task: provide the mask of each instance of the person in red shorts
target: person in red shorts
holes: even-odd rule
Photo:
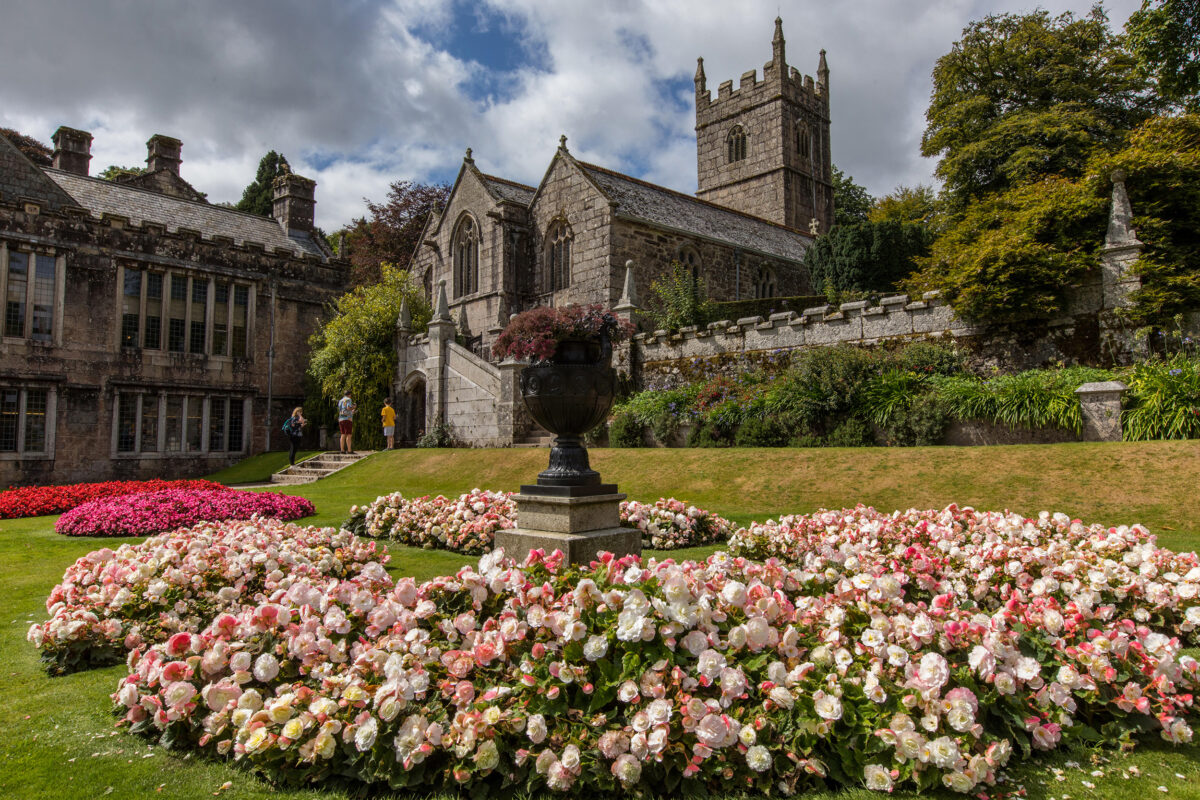
[[[353,417],[357,407],[352,400],[350,390],[347,389],[338,403],[338,421],[340,437],[340,452],[347,453],[353,453],[352,445]]]

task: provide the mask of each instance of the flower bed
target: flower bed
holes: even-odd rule
[[[101,498],[170,489],[183,490],[227,490],[225,486],[206,480],[150,480],[146,481],[117,481],[51,486],[11,488],[0,493],[0,519],[7,519],[40,516],[62,513],[84,503]]]
[[[366,573],[378,582],[386,556],[377,553],[376,544],[330,528],[301,527],[268,520],[199,525],[154,537],[137,544],[123,544],[117,549],[103,548],[80,558],[69,568],[46,602],[50,620],[32,627],[27,638],[39,648],[50,672],[62,672],[82,666],[123,660],[126,651],[162,640],[173,633],[200,631],[223,609],[258,602],[259,598],[300,580],[342,579]]]
[[[407,545],[432,549],[445,549],[466,554],[477,555],[492,551],[495,531],[516,527],[516,507],[511,493],[483,491],[475,489],[453,501],[442,496],[407,499],[398,493],[377,498],[371,505],[351,507],[351,517],[343,526],[359,535],[388,538]],[[631,501],[621,502],[619,511],[622,524],[639,529],[642,533],[642,547],[668,550],[725,541],[737,527],[719,516],[672,498],[661,498],[652,505]]]
[[[154,534],[204,521],[245,520],[258,516],[289,521],[316,513],[312,503],[305,498],[273,493],[258,493],[225,489],[215,490],[191,490],[169,489],[123,496],[102,498],[81,505],[62,515],[55,524],[56,533],[74,536],[129,536]]]

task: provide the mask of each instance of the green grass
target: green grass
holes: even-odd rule
[[[208,479],[225,485],[231,485],[268,482],[272,474],[288,466],[288,451],[271,451],[247,458],[231,466],[207,476]],[[297,463],[317,455],[323,451],[298,451]]]
[[[1143,522],[1175,549],[1194,549],[1200,539],[1200,441],[973,448],[718,450],[593,450],[591,464],[633,498],[647,500],[673,495],[742,521],[862,502],[884,509],[939,506],[950,502],[1033,513],[1046,508],[1109,524]],[[70,539],[53,533],[54,517],[0,522],[0,728],[0,796],[32,800],[67,798],[204,798],[349,798],[356,794],[343,788],[315,790],[276,789],[244,770],[181,753],[167,753],[145,740],[114,730],[107,697],[125,671],[119,666],[50,679],[40,668],[35,651],[23,639],[30,622],[44,618],[44,599],[70,562],[101,544],[95,540]],[[387,492],[456,494],[471,488],[516,489],[545,466],[545,450],[403,450],[376,454],[317,484],[286,488],[311,499],[319,512],[307,522],[335,526],[346,517],[349,507]],[[1200,798],[1200,745],[1173,748],[1150,738],[1130,756],[1109,749],[1056,754],[1016,768],[1017,775],[1034,800],[1097,798],[1143,800],[1148,797]],[[455,570],[474,559],[442,552],[392,546],[391,573],[425,578]],[[217,474],[221,476],[261,475],[276,454],[266,454]],[[855,789],[807,794],[814,800],[866,800],[880,795]],[[673,557],[700,557],[716,547],[670,552]],[[1133,765],[1143,773],[1140,779],[1124,779],[1120,773]],[[1051,768],[1063,768],[1066,780],[1057,782]],[[1084,766],[1066,768],[1071,759]],[[1104,777],[1087,774],[1098,767]]]

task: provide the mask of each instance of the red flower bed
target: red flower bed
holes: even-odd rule
[[[50,486],[11,488],[0,493],[0,519],[9,519],[40,516],[62,513],[90,501],[106,497],[171,489],[184,490],[227,490],[225,486],[206,480],[155,480],[144,481],[116,481]]]

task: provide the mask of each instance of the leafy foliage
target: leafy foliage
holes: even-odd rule
[[[254,180],[244,189],[242,197],[234,207],[238,210],[266,217],[273,217],[273,183],[276,178],[291,171],[290,167],[285,157],[271,149],[260,160]]]
[[[421,235],[432,211],[443,207],[449,195],[450,187],[446,184],[425,184],[399,179],[390,185],[386,200],[381,203],[366,201],[369,216],[356,219],[345,232],[348,257],[352,265],[351,279],[352,285],[363,285],[380,280],[381,265],[386,262],[408,268],[419,244]]]
[[[1131,15],[1126,25],[1128,43],[1144,71],[1152,76],[1158,93],[1164,100],[1193,112],[1200,112],[1200,2],[1196,0],[1143,0],[1142,7]]]
[[[1119,39],[1110,32],[1103,10],[1098,6],[1079,19],[1069,12],[1053,18],[1044,9],[1023,15],[999,13],[971,23],[949,53],[939,58],[933,73],[934,87],[922,143],[922,155],[941,157],[935,173],[943,180],[945,196],[958,208],[975,199],[1050,175],[1081,176],[1094,148],[1116,149],[1125,134],[1153,111],[1154,103],[1134,58],[1121,48]]]
[[[34,138],[21,133],[12,128],[0,128],[0,136],[7,139],[31,161],[35,164],[41,166],[51,166],[53,151],[49,146]]]
[[[1129,390],[1127,397],[1128,407],[1122,412],[1124,439],[1136,441],[1159,439],[1200,439],[1200,359],[1182,352],[1165,359],[1154,359],[1136,365],[1126,380]]]
[[[146,173],[146,168],[142,167],[134,167],[114,165],[110,165],[96,176],[101,179],[110,181],[117,182],[126,177],[135,177]]]
[[[885,291],[893,289],[915,269],[916,259],[929,255],[930,236],[926,228],[917,224],[883,221],[878,223],[866,222],[837,226],[826,235],[819,237],[805,253],[804,262],[815,288],[831,296],[844,292]]]
[[[940,210],[937,196],[932,187],[920,184],[915,187],[898,186],[893,192],[875,200],[867,216],[868,221],[875,223],[888,221],[921,225],[935,227]]]
[[[854,224],[867,221],[868,214],[871,208],[873,200],[866,188],[856,183],[852,176],[847,175],[835,165],[832,168],[832,177],[834,204],[834,226]]]
[[[648,313],[654,325],[658,328],[674,332],[683,327],[702,324],[708,319],[710,306],[703,280],[693,275],[690,269],[679,261],[673,261],[667,272],[652,282]]]
[[[933,245],[931,255],[922,270],[909,281],[913,291],[938,289],[958,314],[967,319],[989,322],[1032,316],[1051,316],[1063,310],[1066,289],[1096,265],[1098,248],[1103,239],[1107,208],[1106,200],[1086,184],[1059,178],[1047,178],[1035,183],[1020,185],[970,204],[954,223]]]
[[[455,446],[455,442],[451,428],[443,422],[438,421],[427,431],[419,437],[416,443],[416,447],[421,448],[446,448]]]
[[[361,286],[338,298],[334,315],[317,330],[310,340],[312,352],[309,370],[320,396],[310,399],[310,417],[319,418],[318,408],[331,408],[346,389],[350,389],[361,414],[370,419],[390,393],[397,362],[393,336],[402,301],[407,299],[414,330],[424,331],[431,316],[431,310],[422,290],[408,272],[384,263],[379,283],[369,286]],[[377,447],[383,442],[379,425],[355,425],[354,446]]]
[[[632,325],[599,304],[583,305],[571,304],[563,307],[539,306],[515,315],[494,343],[493,354],[500,359],[510,358],[519,360],[528,358],[535,361],[545,361],[553,358],[560,342],[571,339],[589,339],[607,335],[609,341],[615,343],[625,340],[633,331]]]
[[[609,428],[609,443],[611,447],[626,448],[634,448],[643,446],[642,432],[643,424],[632,412],[625,411],[614,415]]]

